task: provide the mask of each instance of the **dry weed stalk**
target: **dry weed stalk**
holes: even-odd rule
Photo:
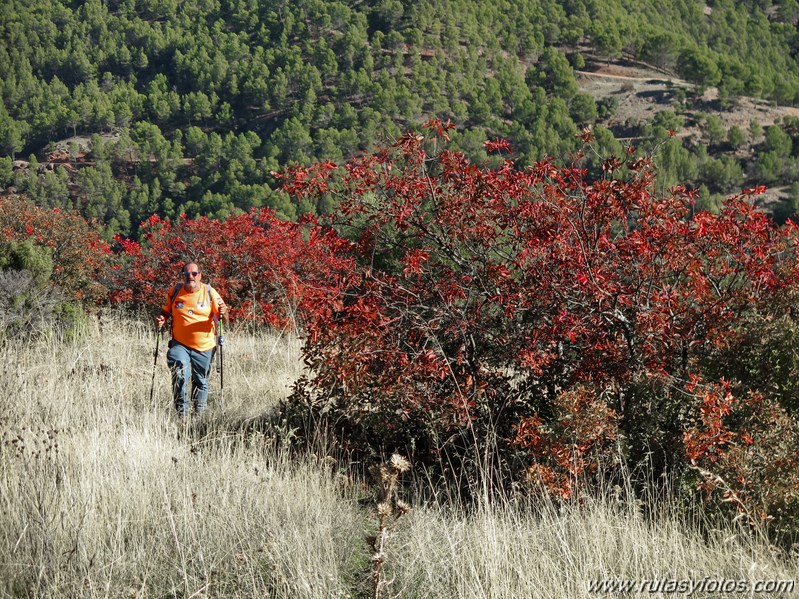
[[[719,489],[723,491],[722,502],[727,503],[731,503],[737,507],[738,514],[733,520],[733,522],[743,519],[752,529],[759,530],[765,520],[771,519],[768,516],[756,517],[745,500],[738,495],[727,481],[719,475],[693,464],[689,467],[698,472],[706,482],[713,488]]]
[[[397,454],[393,454],[388,462],[382,465],[379,470],[382,495],[377,505],[378,530],[376,535],[368,537],[367,541],[372,548],[373,552],[371,559],[371,574],[373,589],[373,599],[380,599],[383,588],[389,586],[394,580],[384,580],[384,567],[386,558],[385,547],[388,536],[393,531],[398,519],[410,510],[410,506],[399,498],[397,492],[397,485],[400,475],[410,469],[410,464],[407,459]]]

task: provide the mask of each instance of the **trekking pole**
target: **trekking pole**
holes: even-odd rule
[[[224,350],[224,341],[223,322],[221,318],[219,320],[219,334],[217,343],[219,352],[219,358],[217,362],[217,372],[219,373],[220,381],[220,407],[224,409]]]
[[[161,327],[159,327],[156,332],[156,341],[155,348],[153,354],[153,368],[151,382],[150,398],[150,403],[152,403],[154,394],[154,386],[156,371],[159,349],[159,345],[161,334]]]

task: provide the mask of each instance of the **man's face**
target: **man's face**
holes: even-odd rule
[[[183,271],[183,279],[184,287],[191,291],[195,291],[200,287],[201,274],[196,263],[190,263],[185,265]]]

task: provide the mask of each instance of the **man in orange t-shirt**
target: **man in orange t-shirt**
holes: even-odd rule
[[[183,283],[168,292],[165,303],[155,321],[160,331],[168,317],[172,316],[171,337],[166,359],[171,372],[175,407],[180,417],[188,416],[190,409],[188,389],[191,380],[191,396],[195,411],[199,416],[207,409],[208,386],[208,376],[216,344],[217,323],[220,317],[227,323],[228,307],[218,293],[209,285],[201,284],[202,275],[196,262],[188,262],[182,268]]]

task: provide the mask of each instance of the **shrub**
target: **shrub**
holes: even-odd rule
[[[773,536],[790,547],[799,530],[799,453],[797,421],[775,401],[756,392],[735,396],[732,383],[722,379],[719,383],[704,384],[695,377],[687,386],[687,391],[697,393],[698,399],[690,420],[691,424],[684,434],[685,453],[696,474],[699,486],[720,510],[732,512],[735,517],[743,517],[757,527],[767,526]]]
[[[52,252],[48,249],[26,242],[0,244],[0,337],[16,337],[27,335],[55,334],[68,337],[75,336],[85,327],[85,315],[79,304],[69,302],[62,292],[52,284],[51,277],[53,269]]]
[[[727,141],[733,150],[737,150],[744,146],[746,142],[746,134],[738,125],[733,125],[727,132]]]
[[[4,156],[0,158],[0,187],[4,188],[8,185],[13,181],[13,162],[11,158],[12,157]]]
[[[336,272],[350,270],[348,257],[341,254],[350,246],[329,228],[318,226],[312,218],[298,222],[290,222],[279,219],[268,208],[220,220],[179,218],[174,222],[153,216],[142,224],[143,239],[141,243],[117,237],[120,250],[120,265],[114,277],[112,301],[137,307],[144,306],[156,311],[163,304],[167,290],[174,284],[173,277],[184,262],[194,261],[201,265],[206,282],[210,282],[230,304],[232,317],[248,323],[296,329],[302,318],[304,304],[311,302],[330,285],[336,285]]]
[[[47,248],[52,262],[52,281],[71,299],[90,305],[98,304],[105,300],[108,294],[109,273],[114,263],[108,243],[103,238],[104,230],[101,225],[89,223],[76,213],[37,207],[20,198],[0,198],[0,242],[20,243],[27,242],[40,248]]]
[[[433,120],[424,135],[409,132],[394,145],[335,169],[331,164],[293,169],[285,175],[285,189],[302,200],[332,193],[341,197],[341,210],[334,220],[339,232],[353,240],[360,259],[356,269],[328,285],[307,308],[305,358],[311,373],[299,383],[285,409],[308,418],[328,418],[346,448],[363,456],[405,451],[415,463],[439,465],[442,475],[460,474],[467,488],[477,483],[477,459],[498,464],[495,483],[508,484],[531,476],[562,497],[572,493],[571,481],[608,463],[610,443],[619,443],[631,469],[650,458],[646,448],[658,443],[664,450],[663,466],[690,476],[692,464],[707,456],[691,444],[702,429],[693,414],[702,414],[704,397],[691,388],[721,352],[736,353],[749,323],[778,316],[784,310],[782,299],[796,280],[796,229],[776,229],[752,204],[753,189],[724,201],[717,215],[693,211],[694,195],[679,186],[665,196],[655,193],[655,171],[647,160],[606,159],[599,178],[591,181],[579,164],[562,168],[546,160],[523,169],[509,160],[494,168],[477,167],[446,147],[448,125]],[[788,456],[777,467],[759,474],[763,483],[796,468],[797,460]],[[786,413],[784,444],[799,447],[794,415]],[[505,142],[488,142],[489,152],[510,151]],[[748,433],[735,427],[752,420],[729,422],[736,436]],[[767,385],[756,391],[773,403]],[[721,463],[707,462],[710,471]]]
[[[23,198],[1,197],[0,203],[0,329],[4,336],[55,334],[59,336],[74,337],[84,331],[87,320],[83,307],[94,306],[104,301],[108,293],[108,276],[114,264],[114,257],[104,239],[102,226],[89,223],[76,213],[34,206]]]
[[[609,119],[616,114],[618,107],[618,101],[613,95],[599,99],[596,103],[597,113],[597,118],[604,120]]]
[[[51,278],[53,270],[52,252],[47,248],[36,246],[28,240],[20,242],[10,242],[0,245],[0,269],[11,269],[15,271],[26,271],[31,280],[31,284],[41,289]]]

